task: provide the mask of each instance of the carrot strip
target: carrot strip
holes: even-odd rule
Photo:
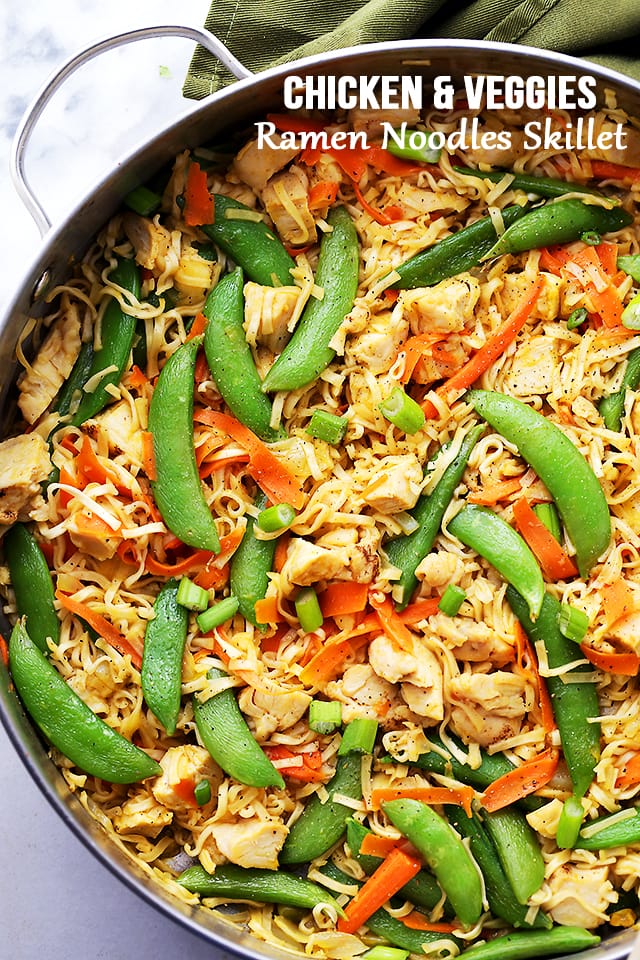
[[[365,199],[356,181],[354,180],[352,185],[357,198],[360,204],[367,213],[371,216],[373,220],[381,225],[388,225],[394,221],[385,212],[374,207],[367,201]]]
[[[257,621],[262,624],[284,622],[284,617],[278,609],[278,599],[274,596],[261,599],[256,601],[255,606],[255,613]]]
[[[153,435],[148,431],[143,431],[141,435],[142,451],[142,465],[146,475],[150,481],[155,481],[157,477],[156,472],[155,455],[153,441]]]
[[[327,682],[339,673],[347,657],[364,644],[368,642],[368,632],[354,635],[347,638],[343,637],[338,640],[333,640],[322,647],[303,668],[300,674],[301,682],[307,686],[319,686]]]
[[[149,381],[147,377],[140,367],[134,364],[129,375],[129,384],[137,389],[139,389],[146,385]]]
[[[380,626],[386,635],[403,650],[410,652],[414,649],[414,637],[394,609],[391,598],[386,594],[382,600],[379,594],[371,593],[369,600],[377,616]]]
[[[521,483],[519,478],[513,478],[509,480],[504,480],[484,487],[481,491],[469,495],[467,499],[470,503],[485,505],[493,505],[507,498],[521,489]]]
[[[322,755],[318,749],[311,752],[294,752],[284,745],[278,744],[266,746],[264,750],[271,761],[290,759],[294,761],[289,765],[278,764],[278,770],[284,777],[302,782],[322,782],[328,778],[321,772],[322,762]],[[301,764],[298,758],[302,758]]]
[[[384,858],[388,856],[393,850],[399,848],[404,849],[406,853],[414,849],[410,843],[403,838],[395,838],[380,836],[371,832],[367,832],[362,841],[360,848],[360,854]]]
[[[193,779],[180,779],[172,788],[179,797],[190,806],[196,808],[198,805],[195,795],[195,784]]]
[[[281,572],[285,562],[291,538],[289,534],[283,534],[278,537],[274,558],[274,569],[277,573]]]
[[[402,622],[407,625],[413,625],[437,613],[439,608],[440,597],[434,597],[428,599],[415,601],[398,614]]]
[[[207,177],[206,171],[201,169],[199,163],[192,161],[189,166],[185,188],[185,203],[183,214],[185,225],[196,226],[213,222],[215,212],[214,199],[208,190]]]
[[[542,521],[537,516],[526,498],[519,498],[513,506],[513,514],[518,530],[538,560],[547,578],[554,581],[566,579],[577,576],[578,571],[574,563]]]
[[[598,179],[612,179],[625,180],[633,182],[640,180],[640,168],[626,166],[606,161],[598,160],[592,160],[591,165],[593,176]]]
[[[142,664],[142,656],[119,631],[103,617],[85,604],[57,590],[55,596],[66,610],[84,621],[115,649],[124,656],[129,656],[133,665],[140,671]]]
[[[190,329],[185,339],[185,342],[203,334],[204,333],[208,323],[207,317],[202,312],[198,312],[195,317]]]
[[[9,652],[7,643],[3,636],[0,635],[0,657],[7,668],[9,664]]]
[[[631,759],[625,762],[621,771],[618,775],[615,782],[616,787],[624,789],[637,785],[640,781],[640,753],[636,753]]]
[[[597,668],[604,672],[616,674],[624,676],[636,676],[640,669],[640,658],[637,654],[630,652],[608,652],[597,650],[584,642],[580,647],[585,657]]]
[[[433,346],[441,338],[441,334],[418,334],[408,339],[400,350],[405,353],[404,370],[401,379],[402,383],[407,383],[411,378],[417,365],[424,356]]]
[[[173,563],[163,563],[148,555],[145,562],[145,567],[147,571],[157,576],[171,577],[185,574],[196,567],[203,565],[216,556],[211,551],[203,550],[197,550],[185,557]]]
[[[610,328],[620,325],[623,308],[623,304],[609,275],[605,269],[599,253],[599,247],[616,246],[612,244],[603,244],[596,247],[585,244],[583,248],[574,253],[564,266],[562,272],[564,276],[578,282],[588,295],[595,309],[605,325]],[[602,254],[605,258],[605,262],[609,267],[611,260],[610,252],[605,249]],[[595,282],[596,277],[603,288]]]
[[[425,915],[414,909],[410,914],[402,917],[402,923],[410,929],[448,934],[455,933],[460,927],[446,921],[436,922],[432,922],[427,919]]]
[[[338,193],[339,183],[335,181],[319,181],[308,191],[308,207],[311,212],[317,212],[334,203]]]
[[[490,812],[504,808],[543,787],[551,780],[557,767],[559,759],[559,752],[552,748],[548,748],[540,754],[499,778],[488,787],[481,796],[482,805]]]
[[[552,703],[546,682],[540,674],[536,653],[526,633],[520,623],[516,620],[515,625],[516,644],[518,651],[518,664],[521,670],[527,670],[533,675],[538,697],[538,705],[540,710],[542,725],[546,736],[549,736],[556,726]]]
[[[104,521],[100,516],[86,510],[81,510],[73,514],[71,521],[71,532],[92,538],[103,539],[118,537],[121,527],[115,530]]]
[[[419,872],[422,866],[420,859],[410,856],[401,849],[395,848],[371,876],[365,882],[345,908],[345,917],[338,920],[337,929],[345,933],[355,933],[371,916],[375,911],[381,907],[411,879]]]
[[[366,608],[368,597],[368,584],[345,581],[338,581],[328,584],[327,588],[318,596],[323,617],[333,617],[361,612]]]
[[[602,589],[603,606],[606,622],[609,627],[628,616],[637,609],[637,603],[635,597],[635,593],[626,580],[621,578]]]
[[[83,435],[80,450],[75,459],[76,466],[87,482],[94,482],[100,484],[110,482],[117,486],[115,474],[106,467],[99,461],[92,444],[88,436]]]
[[[475,790],[471,786],[451,787],[409,786],[397,786],[399,787],[377,788],[371,791],[371,808],[378,811],[382,803],[397,799],[415,799],[429,805],[451,804],[462,806],[469,818],[472,812],[471,805],[475,795]]]

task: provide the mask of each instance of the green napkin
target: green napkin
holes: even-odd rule
[[[255,72],[302,57],[365,43],[413,38],[478,39],[517,43],[576,55],[627,74],[640,81],[640,0],[212,0],[205,24],[247,68]],[[183,88],[184,95],[198,100],[234,80],[210,53],[198,46],[193,58]]]

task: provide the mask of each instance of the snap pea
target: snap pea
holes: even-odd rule
[[[185,889],[202,897],[228,898],[232,900],[246,900],[267,903],[274,903],[304,909],[312,909],[321,904],[331,906],[339,916],[343,916],[343,910],[325,889],[310,881],[279,870],[255,868],[244,868],[234,864],[227,863],[216,867],[215,873],[209,875],[199,863],[188,868],[180,874],[176,881]]]
[[[238,267],[222,278],[209,294],[202,310],[208,321],[204,336],[204,349],[211,374],[223,399],[237,419],[265,441],[270,442],[285,436],[284,430],[270,427],[272,412],[271,402],[261,389],[261,381],[256,368],[250,346],[247,342],[243,325],[244,314],[243,281],[242,269]]]
[[[38,543],[33,535],[23,523],[15,523],[5,534],[3,540],[4,555],[9,569],[11,582],[15,595],[17,611],[20,617],[25,617],[30,638],[46,656],[50,652],[46,641],[50,639],[56,646],[59,640],[60,624],[54,604],[54,590],[51,576],[46,560]]]
[[[523,813],[513,807],[509,807],[483,815],[483,822],[494,844],[502,867],[517,900],[521,904],[525,904],[532,895],[539,889],[544,881],[545,867],[539,843],[534,832],[527,822]]]
[[[636,807],[632,814],[624,819],[620,819],[618,814],[611,814],[589,821],[580,833],[575,844],[576,848],[594,851],[632,844],[640,842],[640,808]],[[584,838],[583,833],[586,828],[588,832],[588,836]]]
[[[585,578],[595,562],[608,547],[611,536],[611,522],[607,502],[600,483],[584,457],[571,441],[556,425],[524,403],[510,396],[489,391],[471,390],[466,397],[481,417],[488,421],[504,438],[515,444],[521,455],[534,470],[552,495],[570,539],[575,548],[577,565],[581,575]]]
[[[394,585],[399,597],[397,604],[399,609],[403,609],[409,602],[417,583],[415,572],[418,565],[431,550],[442,523],[442,519],[456,488],[460,483],[473,448],[485,428],[480,424],[469,431],[463,439],[459,452],[446,469],[430,494],[422,495],[415,506],[411,511],[411,515],[419,525],[412,533],[390,541],[384,548],[390,563],[401,570],[401,575]]]
[[[461,807],[448,804],[445,808],[447,819],[462,837],[468,839],[471,852],[483,875],[486,894],[490,909],[494,916],[504,920],[514,927],[538,927],[547,928],[551,927],[551,920],[544,914],[538,911],[532,924],[527,921],[528,908],[517,900],[497,853],[478,816],[474,812],[470,818]]]
[[[243,203],[227,196],[214,194],[215,208],[214,223],[201,226],[202,231],[239,266],[252,281],[265,286],[278,286],[292,284],[291,270],[297,266],[276,235],[263,220],[246,219],[243,215],[249,215],[254,212]]]
[[[558,956],[574,952],[586,950],[600,943],[600,937],[580,927],[559,926],[547,931],[525,931],[506,934],[465,950],[464,955],[469,960],[525,960],[530,957],[536,959],[547,956]]]
[[[625,399],[627,389],[636,390],[640,384],[640,346],[629,353],[620,389],[604,397],[600,402],[598,408],[607,429],[618,432],[621,430],[622,416],[624,411]]]
[[[583,797],[593,780],[595,767],[600,755],[600,727],[598,722],[590,722],[600,714],[595,684],[588,682],[565,682],[562,676],[550,675],[546,680],[565,758],[576,796]],[[573,662],[580,657],[579,648],[560,633],[558,622],[561,605],[549,592],[545,594],[539,617],[534,623],[529,615],[525,601],[513,587],[507,587],[506,599],[532,642],[542,641],[546,651],[549,667],[553,670]],[[570,672],[572,677],[592,669],[587,663],[572,668]]]
[[[510,183],[508,189],[520,189],[528,193],[543,197],[557,197],[576,192],[602,197],[606,196],[599,191],[591,187],[557,178],[552,178],[519,173],[507,170],[482,171],[477,169],[454,166],[453,168],[456,172],[464,175],[488,180],[495,183],[499,182],[507,175],[511,175],[513,179]]]
[[[390,800],[382,805],[384,813],[400,831],[416,848],[435,875],[440,885],[445,892],[456,915],[464,926],[471,926],[477,922],[482,914],[483,900],[483,888],[477,867],[464,844],[447,821],[424,803],[409,799]]]
[[[312,383],[333,360],[335,353],[329,344],[347,314],[352,308],[358,285],[359,257],[357,233],[352,219],[346,208],[340,206],[332,208],[327,219],[333,230],[322,235],[315,283],[324,290],[322,299],[310,298],[291,338],[265,377],[262,386],[263,391],[295,390]]]
[[[540,568],[532,552],[520,535],[497,514],[488,508],[473,504],[466,504],[461,510],[448,524],[448,531],[463,543],[473,549],[491,563],[507,582],[512,584],[526,600],[533,618],[539,614],[544,595],[544,582]]]
[[[627,211],[618,206],[609,209],[595,204],[587,204],[577,199],[565,199],[535,207],[516,223],[509,225],[493,246],[485,254],[483,259],[489,259],[509,253],[517,253],[552,245],[572,242],[580,238],[583,233],[593,231],[602,234],[613,232],[629,225],[633,219]]]
[[[266,625],[258,623],[255,610],[256,602],[265,597],[269,581],[268,574],[272,571],[277,539],[260,540],[254,535],[255,518],[247,514],[247,524],[242,541],[234,553],[230,565],[230,593],[239,599],[239,612],[254,625],[266,629]],[[255,500],[255,505],[261,512],[266,506],[269,498],[260,490]]]
[[[617,265],[618,269],[622,270],[634,279],[636,283],[640,283],[640,256],[639,254],[617,257]]]
[[[130,354],[136,327],[136,319],[125,312],[115,298],[111,299],[102,317],[101,328],[102,347],[94,352],[85,382],[109,367],[116,367],[113,371],[104,376],[97,387],[90,393],[84,392],[71,421],[75,426],[79,426],[87,420],[99,413],[112,398],[107,388],[119,383]],[[132,293],[137,300],[140,295],[140,271],[134,260],[121,258],[110,274],[110,280]]]
[[[345,832],[347,819],[352,815],[352,809],[334,799],[336,793],[358,800],[362,798],[361,771],[361,756],[355,752],[338,758],[334,775],[325,786],[329,797],[323,803],[316,793],[308,801],[302,814],[292,825],[280,855],[280,862],[284,864],[307,863],[322,855],[336,843]]]
[[[188,626],[188,610],[177,602],[178,581],[172,578],[161,589],[154,603],[154,617],[146,626],[141,675],[141,684],[145,701],[169,734],[174,734],[181,701],[181,685],[182,661]]]
[[[194,716],[199,734],[205,747],[222,770],[238,782],[257,787],[275,786],[284,788],[284,780],[255,740],[241,712],[233,688],[227,688],[202,703],[193,697]],[[213,668],[208,673],[208,678],[215,679],[226,676],[223,671]]]
[[[479,265],[485,255],[496,242],[497,234],[492,219],[488,216],[476,221],[469,226],[420,252],[394,269],[401,276],[391,285],[391,289],[409,289],[433,285]],[[526,213],[526,207],[512,206],[501,211],[505,226],[509,226]]]
[[[205,498],[198,472],[193,441],[193,391],[196,357],[202,338],[195,337],[181,345],[167,360],[160,373],[151,400],[147,427],[153,436],[156,478],[151,484],[159,511],[168,528],[186,545],[218,553],[220,549],[216,526]]]
[[[112,783],[132,783],[162,774],[158,763],[112,728],[93,712],[66,682],[31,639],[21,619],[16,624],[9,640],[9,668],[17,691],[29,715],[50,743],[74,764],[86,773]]]

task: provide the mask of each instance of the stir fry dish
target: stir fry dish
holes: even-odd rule
[[[535,958],[583,950],[639,919],[640,792],[640,126],[609,97],[590,117],[599,131],[623,124],[625,150],[521,150],[526,111],[477,111],[481,129],[509,132],[509,149],[411,147],[410,133],[451,132],[470,111],[461,100],[450,113],[395,112],[408,141],[381,146],[381,112],[358,110],[332,116],[272,114],[276,141],[260,146],[251,128],[237,142],[190,149],[128,196],[65,283],[50,291],[48,313],[28,324],[18,345],[17,423],[0,447],[0,510],[4,609],[14,628],[3,647],[13,684],[70,789],[117,845],[174,895],[276,947],[317,958]],[[367,131],[362,148],[298,148],[285,133]],[[548,110],[551,124],[562,130],[570,115]]]

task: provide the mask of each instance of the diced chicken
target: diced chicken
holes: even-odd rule
[[[394,129],[401,127],[403,122],[412,128],[420,119],[419,109],[411,107],[397,110],[390,110],[359,107],[355,107],[349,111],[348,116],[349,126],[356,132],[365,131],[369,140],[384,135],[385,129],[384,123],[391,125]]]
[[[282,135],[275,133],[268,138],[277,146],[272,146],[266,141],[260,145],[257,138],[250,141],[241,149],[233,161],[232,170],[238,178],[248,184],[257,193],[261,193],[271,177],[286,166],[299,152],[298,147],[282,147]]]
[[[346,362],[351,365],[366,367],[373,375],[388,371],[394,362],[399,350],[409,331],[409,323],[401,308],[396,307],[391,315],[387,313],[376,316],[367,323],[363,332],[347,341],[345,353]]]
[[[541,272],[537,275],[542,281],[542,288],[530,314],[531,319],[539,319],[549,323],[556,320],[560,314],[560,297],[565,284],[562,279],[546,272]],[[506,273],[503,278],[503,286],[501,292],[502,313],[506,316],[519,306],[529,294],[533,280],[526,273]]]
[[[458,585],[464,573],[464,563],[460,557],[445,551],[430,553],[422,560],[415,571],[418,579],[427,587],[443,587],[449,584]]]
[[[169,230],[157,223],[132,212],[127,212],[123,219],[123,226],[126,234],[134,249],[136,262],[143,267],[152,271],[157,275],[164,271],[172,243],[172,238]]]
[[[279,173],[272,177],[263,190],[261,195],[266,210],[272,220],[283,243],[294,247],[307,245],[316,242],[316,229],[314,217],[309,209],[308,201],[309,179],[300,167],[294,166],[289,170]]]
[[[377,573],[379,566],[378,548],[379,544],[379,534],[375,529],[350,527],[335,530],[317,539],[315,543],[299,538],[292,538],[289,544],[285,561],[281,572],[283,581],[301,586],[305,586],[329,579],[352,579],[358,582],[370,582]]]
[[[557,352],[555,339],[541,335],[531,338],[518,348],[516,353],[512,360],[506,381],[508,392],[518,397],[526,397],[547,394],[553,389],[554,373],[557,368]]]
[[[173,812],[159,803],[146,791],[128,799],[123,803],[121,811],[112,818],[113,826],[118,833],[124,835],[139,835],[155,839],[165,827],[173,821]]]
[[[502,666],[513,660],[513,647],[508,637],[503,636],[483,621],[477,622],[466,617],[453,618],[439,613],[430,618],[429,627],[452,651],[458,661],[484,662],[489,661],[495,666]]]
[[[288,325],[293,316],[301,291],[297,286],[268,287],[249,280],[244,287],[244,327],[248,341],[251,345],[262,344],[274,353],[280,353],[290,336]]]
[[[377,476],[367,485],[362,494],[363,498],[372,509],[389,514],[411,509],[416,503],[421,491],[423,480],[422,466],[414,454],[385,456],[379,463]]]
[[[180,304],[193,304],[202,301],[213,285],[215,277],[219,270],[218,264],[201,257],[195,248],[188,244],[182,249],[177,269],[174,275],[174,285],[180,295]]]
[[[18,405],[26,421],[31,424],[35,423],[52,401],[71,372],[81,346],[80,329],[81,325],[77,307],[63,296],[64,312],[54,323],[41,346],[31,367],[22,374],[18,382],[19,394]]]
[[[111,532],[106,525],[96,524],[96,528],[89,531],[86,524],[79,525],[79,513],[74,513],[69,518],[67,528],[72,543],[84,553],[100,561],[111,559],[115,554],[122,540],[121,536],[116,532]]]
[[[401,292],[398,302],[402,305],[402,312],[409,320],[411,329],[414,334],[460,332],[473,318],[473,313],[480,295],[480,285],[477,279],[468,273],[464,273],[455,278],[443,281],[431,287]]]
[[[282,571],[282,578],[300,586],[310,585],[324,579],[333,579],[345,571],[349,558],[343,553],[320,546],[301,538],[292,538],[289,544],[285,561]]]
[[[342,718],[345,723],[357,717],[365,717],[382,721],[386,720],[391,722],[393,716],[397,715],[392,709],[397,702],[397,691],[393,685],[376,674],[369,663],[350,666],[346,669],[341,679],[329,682],[326,688],[327,695],[332,699],[340,700],[343,705]]]
[[[620,149],[615,144],[615,139],[609,147],[594,146],[585,150],[583,155],[595,159],[600,159],[625,166],[636,167],[640,166],[640,131],[636,128],[625,124],[624,133],[624,146]],[[605,120],[599,127],[600,131],[615,134],[617,124]]]
[[[343,554],[346,560],[346,568],[341,578],[346,578],[362,583],[369,583],[377,576],[380,561],[378,552],[380,544],[380,531],[374,526],[361,528],[355,527],[337,528],[317,539],[316,546],[325,547]]]
[[[40,483],[46,479],[52,468],[47,445],[44,439],[36,432],[8,439],[0,443],[0,525],[12,524],[17,520],[29,520],[43,503],[40,493]]]
[[[449,334],[446,339],[435,343],[425,350],[414,369],[411,378],[414,382],[425,385],[430,384],[437,380],[450,377],[467,361],[469,351],[457,334]]]
[[[110,405],[92,421],[86,426],[87,434],[94,435],[94,428],[107,442],[111,456],[125,456],[129,464],[138,467],[142,467],[142,433],[141,426],[133,414],[131,406],[125,399]]]
[[[225,823],[217,822],[211,825],[210,831],[220,852],[231,862],[245,868],[278,869],[278,855],[284,843],[289,830],[280,820],[252,818],[242,820],[237,823]]]
[[[401,682],[401,695],[412,711],[422,717],[433,722],[441,721],[444,715],[443,698],[443,680],[442,671],[437,657],[423,644],[416,641],[415,654],[400,649],[386,636],[382,635],[373,639],[369,647],[369,661],[376,674],[391,683]]]
[[[464,153],[465,157],[471,160],[474,167],[484,164],[501,168],[511,168],[517,160],[522,157],[523,151],[524,132],[520,130],[506,130],[505,124],[493,117],[485,118],[482,128],[482,138],[477,138],[469,148],[465,149]],[[493,133],[493,139],[489,135]]]
[[[151,783],[151,790],[157,801],[177,814],[187,815],[195,809],[193,803],[177,788],[181,782],[186,781],[196,784],[203,779],[210,781],[212,790],[212,796],[216,797],[216,791],[223,778],[223,774],[206,749],[195,745],[188,744],[169,748],[160,761],[163,773]]]
[[[550,893],[545,904],[547,911],[555,923],[591,929],[598,926],[606,920],[606,912],[609,905],[617,900],[617,894],[608,877],[609,865],[593,864],[594,865],[566,863],[556,869],[548,882]]]
[[[262,678],[260,688],[248,687],[244,688],[237,699],[243,713],[248,717],[256,739],[261,742],[265,740],[276,730],[286,730],[298,722],[306,712],[312,699],[308,694],[298,690],[288,690],[271,681]]]
[[[533,704],[532,691],[524,678],[508,672],[496,671],[488,674],[462,674],[450,679],[448,685],[448,695],[452,706],[451,717],[453,729],[466,742],[476,742],[485,748],[518,734],[524,717]]]

